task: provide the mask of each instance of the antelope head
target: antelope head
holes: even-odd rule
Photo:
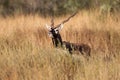
[[[59,34],[60,36],[59,31],[63,28],[63,24],[67,22],[78,13],[76,12],[73,14],[65,20],[63,21],[59,24],[55,26],[54,25],[54,19],[52,17],[51,21],[51,25],[50,26],[46,24],[46,28],[47,28],[49,32],[49,36],[53,38],[56,38]]]
[[[51,19],[51,25],[50,26],[46,24],[46,28],[47,28],[49,32],[48,33],[49,37],[54,38],[58,38],[56,37],[60,35],[59,32],[63,27],[63,24],[58,25],[60,26],[54,27],[54,19]]]

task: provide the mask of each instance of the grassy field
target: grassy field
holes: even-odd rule
[[[90,45],[92,50],[91,55],[93,56],[91,56],[88,61],[85,56],[75,54],[71,55],[65,50],[63,50],[59,48],[54,48],[51,40],[48,36],[45,26],[46,23],[50,24],[50,17],[46,18],[41,17],[37,15],[30,15],[26,16],[22,15],[13,17],[2,18],[1,16],[0,21],[0,80],[119,80],[120,78],[120,24],[120,16],[119,14],[115,15],[104,15],[99,14],[96,12],[92,12],[82,11],[73,18],[68,22],[65,24],[63,30],[60,32],[63,39],[63,40],[75,43],[84,43]],[[64,16],[56,18],[55,19],[55,23],[57,24],[68,17],[69,15],[68,16]]]

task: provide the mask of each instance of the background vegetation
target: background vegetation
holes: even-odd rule
[[[19,14],[23,13],[26,14],[34,14],[36,13],[41,14],[45,16],[48,15],[61,15],[73,12],[80,10],[87,9],[87,10],[91,10],[98,9],[103,11],[104,12],[119,12],[120,10],[120,0],[0,0],[0,14],[5,15],[3,16],[10,14],[8,15]]]

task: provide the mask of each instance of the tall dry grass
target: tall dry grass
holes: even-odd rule
[[[50,24],[50,17],[48,18],[43,18],[37,15],[32,16],[34,15],[24,16],[24,15],[12,17],[2,18],[1,16],[0,21],[0,80],[119,80],[120,78],[120,58],[119,60],[120,54],[120,24],[119,13],[117,16],[115,15],[102,16],[96,12],[92,12],[82,11],[73,18],[68,22],[65,24],[63,30],[60,32],[63,39],[64,40],[75,43],[85,43],[90,45],[92,50],[91,54],[93,55],[91,56],[88,61],[84,56],[80,55],[71,55],[65,50],[64,50],[57,48],[52,47],[52,43],[50,38],[48,37],[47,32],[45,25],[46,23]],[[58,17],[60,18],[55,18],[55,23],[57,24],[68,17],[69,15],[68,16]]]

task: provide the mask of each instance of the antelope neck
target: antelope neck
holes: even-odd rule
[[[62,39],[60,34],[59,34],[54,38],[52,38],[53,45],[56,47],[64,45],[63,44]]]

